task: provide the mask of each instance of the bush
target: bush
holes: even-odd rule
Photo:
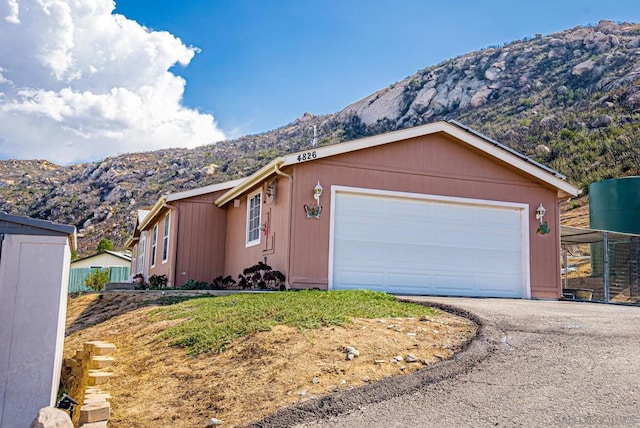
[[[259,262],[259,263],[243,270],[243,273],[238,276],[239,280],[238,284],[244,289],[276,289],[285,290],[285,275],[278,271],[273,271],[271,267],[263,262]]]
[[[211,288],[210,284],[205,281],[196,281],[192,279],[190,279],[179,289],[188,290],[207,290]]]
[[[236,281],[229,275],[225,277],[221,276],[216,277],[213,281],[211,285],[211,288],[221,290],[225,289],[229,289],[234,286],[236,285]]]
[[[166,275],[159,275],[153,274],[149,279],[150,288],[152,289],[156,289],[165,288],[167,284],[168,280]]]
[[[101,291],[104,289],[104,285],[109,282],[110,276],[109,269],[95,269],[85,280],[84,285],[96,291]]]

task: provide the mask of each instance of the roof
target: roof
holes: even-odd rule
[[[215,192],[230,189],[236,186],[246,179],[238,179],[189,190],[181,192],[173,193],[161,196],[151,209],[147,213],[145,217],[139,222],[138,229],[142,230],[157,217],[166,203]]]
[[[143,210],[141,209],[137,211],[137,222],[140,223],[144,220],[145,217],[149,214],[150,210]]]
[[[0,234],[30,235],[47,236],[68,236],[71,249],[75,250],[77,246],[76,237],[76,226],[59,224],[48,221],[21,216],[9,215],[5,213],[0,213]]]
[[[458,122],[447,122],[441,121],[433,123],[327,146],[312,149],[314,157],[307,158],[310,149],[282,156],[275,159],[223,195],[214,202],[220,207],[254,187],[267,178],[275,173],[277,169],[296,164],[311,162],[328,157],[433,134],[442,133],[454,138],[516,168],[524,173],[537,179],[558,190],[559,198],[579,195],[578,189],[565,181],[565,177],[552,169],[538,163],[518,152],[509,148]]]
[[[246,178],[237,179],[225,182],[202,187],[181,192],[173,193],[167,195],[167,202],[189,198],[215,192],[217,191],[226,190],[234,187],[241,183]]]
[[[603,242],[604,233],[607,233],[607,238],[609,242],[620,241],[625,241],[632,237],[640,238],[640,235],[603,230],[582,228],[567,226],[561,226],[561,244],[566,245],[584,244],[600,242]]]
[[[123,260],[129,262],[131,261],[131,256],[122,253],[106,250],[81,258],[72,261],[71,264],[89,259],[106,253]]]

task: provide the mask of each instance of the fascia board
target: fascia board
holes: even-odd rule
[[[219,208],[233,199],[250,190],[269,176],[275,173],[275,167],[281,165],[284,160],[282,157],[278,157],[245,179],[237,186],[231,189],[216,200],[215,203]]]
[[[188,190],[189,191],[178,192],[167,195],[167,202],[170,202],[184,199],[196,196],[199,196],[218,191],[234,188],[239,184],[247,178],[243,178],[241,179],[233,180],[225,182]]]

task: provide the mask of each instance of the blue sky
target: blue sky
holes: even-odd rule
[[[640,2],[615,0],[601,1],[530,1],[324,0],[278,0],[270,1],[248,0],[116,0],[116,12],[155,30],[167,30],[185,43],[201,49],[187,67],[175,66],[171,71],[187,79],[183,104],[215,116],[218,126],[230,137],[265,131],[287,124],[307,111],[315,114],[332,113],[373,92],[429,66],[458,55],[540,33],[547,34],[578,26],[597,23],[601,18],[619,21],[640,22]]]
[[[640,23],[640,0],[528,0],[445,1],[407,0],[114,0],[0,0],[0,159],[45,159],[61,165],[98,160],[114,155],[172,148],[189,148],[285,126],[306,112],[317,114],[336,113],[352,103],[423,69],[462,54],[540,34],[549,34],[582,25],[596,24],[602,19]]]

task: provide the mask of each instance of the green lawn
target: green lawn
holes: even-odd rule
[[[181,323],[169,328],[160,338],[170,340],[172,345],[188,348],[190,356],[208,352],[220,352],[237,337],[260,331],[268,331],[276,325],[285,325],[307,330],[327,326],[348,324],[352,318],[418,317],[424,315],[430,316],[435,314],[434,309],[416,304],[398,302],[393,296],[383,293],[363,290],[351,291],[324,291],[310,290],[306,291],[273,292],[258,294],[239,294],[217,297],[204,297],[185,300],[175,304],[157,309],[151,313],[151,322],[170,319],[185,319]]]

